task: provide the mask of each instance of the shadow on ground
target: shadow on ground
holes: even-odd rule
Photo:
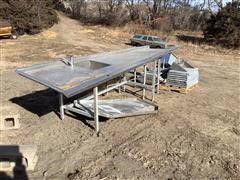
[[[19,146],[17,145],[0,145],[0,165],[3,167],[7,168],[12,162],[15,165],[12,172],[13,176],[12,177],[5,172],[0,170],[0,179],[3,180],[27,180],[29,179],[26,171],[26,168],[23,162],[24,157],[23,156],[20,152],[19,150]]]
[[[2,40],[8,40],[12,38],[5,36],[1,36],[0,38],[0,42]]]
[[[134,45],[129,42],[127,42],[124,44],[132,47],[136,47]]]
[[[32,93],[10,99],[10,101],[22,107],[26,110],[41,117],[51,112],[55,112],[55,113],[60,119],[59,106],[59,96],[58,92],[55,91],[50,89],[46,89],[44,90],[36,91]],[[67,116],[69,116],[77,120],[81,121],[87,126],[91,129],[95,129],[88,121],[94,120],[92,119],[84,117],[86,116],[80,115],[75,113],[65,112]],[[84,96],[85,94],[81,94],[68,99],[63,99],[66,104],[73,101],[74,100]],[[109,120],[103,117],[99,117],[99,121],[106,121]]]
[[[39,115],[37,116],[42,116],[47,114],[53,111],[55,112],[58,108],[58,93],[50,89],[46,89],[44,90],[36,91],[32,93],[24,95],[19,97],[15,97],[9,100],[12,102],[35,114]]]

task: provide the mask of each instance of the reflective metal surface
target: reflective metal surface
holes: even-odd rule
[[[170,53],[178,47],[171,47],[171,49],[152,49],[147,46],[142,47],[137,47],[121,50],[103,53],[99,53],[94,55],[80,57],[76,57],[72,59],[68,60],[64,59],[60,59],[46,63],[23,68],[18,68],[16,71],[18,74],[42,84],[63,94],[67,97],[71,97],[92,88],[97,86],[126,72],[135,68],[153,61],[165,55]]]

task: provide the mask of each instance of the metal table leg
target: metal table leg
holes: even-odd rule
[[[152,101],[154,101],[155,92],[156,84],[155,85],[156,77],[156,66],[157,62],[155,59],[154,64],[154,65],[152,77]]]
[[[127,75],[123,74],[123,81],[126,81],[126,76]],[[123,86],[123,92],[127,91],[126,90],[126,86],[124,84]]]
[[[134,71],[134,83],[136,83],[137,70],[135,68]]]
[[[59,99],[60,111],[60,117],[62,121],[64,118],[64,105],[63,98],[63,94],[60,93],[59,95]]]
[[[146,85],[146,77],[147,69],[147,65],[144,65],[144,71],[143,84]],[[145,99],[145,88],[143,88],[142,99]]]
[[[94,118],[96,125],[96,131],[98,136],[99,132],[99,123],[98,108],[98,87],[95,87],[94,90],[93,94],[94,92]]]
[[[121,86],[119,86],[118,88],[118,92],[120,95],[121,91]],[[119,83],[121,83],[122,82],[121,75],[119,78]]]
[[[160,70],[161,62],[159,58],[158,62],[157,66],[158,64],[157,73],[157,94],[159,94],[160,82]]]

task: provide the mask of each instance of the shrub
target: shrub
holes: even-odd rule
[[[216,15],[211,15],[210,19],[206,21],[206,25],[203,29],[204,37],[205,37],[207,41],[217,43],[225,47],[231,47],[235,48],[240,47],[240,4],[238,1],[234,1],[236,2],[229,3],[215,14]]]
[[[7,20],[15,27],[19,34],[28,33],[28,34],[32,34],[39,33],[42,29],[51,27],[52,25],[58,21],[57,15],[53,8],[52,4],[52,0],[39,1],[31,0],[0,0],[0,18]]]

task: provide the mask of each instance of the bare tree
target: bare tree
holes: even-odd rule
[[[185,29],[189,28],[194,29],[193,27],[198,27],[190,23],[199,23],[202,18],[202,13],[199,11],[204,11],[208,6],[212,10],[213,3],[219,7],[223,6],[222,5],[222,0],[204,0],[200,1],[194,0],[70,0],[72,11],[73,16],[81,18],[83,20],[82,16],[86,16],[85,20],[88,22],[110,25],[112,24],[119,25],[126,23],[126,22],[138,20],[142,22],[150,28],[155,28],[164,29],[164,27],[169,27],[167,29]],[[197,5],[192,5],[194,1]]]
[[[75,18],[81,18],[82,16],[82,10],[86,2],[84,1],[86,0],[70,0],[69,2],[72,12],[72,16]]]

